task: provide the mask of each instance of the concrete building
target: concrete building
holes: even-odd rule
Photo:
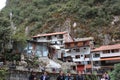
[[[76,69],[79,71],[87,70],[85,69],[87,68],[91,68],[91,57],[90,53],[93,46],[93,38],[91,37],[87,38],[85,38],[73,39],[76,41],[70,42],[66,42],[65,45],[65,49],[67,50],[64,56],[64,60],[66,61],[73,62],[77,63],[77,65]]]
[[[68,41],[73,41],[69,34],[66,32],[58,32],[54,33],[50,33],[44,34],[39,34],[35,36],[32,36],[32,39],[28,40],[28,44],[27,53],[31,55],[32,53],[32,55],[36,55],[40,57],[44,57],[55,58],[62,58],[63,56],[62,52],[64,49],[64,43]]]
[[[101,46],[93,50],[92,49],[91,55],[92,53],[92,60],[93,64],[91,65],[93,65],[93,69],[113,69],[114,65],[114,64],[119,63],[120,63],[120,44],[115,44],[113,45],[109,45]]]

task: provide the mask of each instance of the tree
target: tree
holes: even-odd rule
[[[8,47],[9,45],[10,37],[11,33],[10,24],[9,20],[5,17],[2,17],[2,13],[0,13],[1,17],[0,15],[0,43],[1,49],[1,53],[5,53],[5,51]]]
[[[120,78],[120,62],[119,64],[115,64],[114,67],[114,69],[111,74],[111,80],[119,80]]]

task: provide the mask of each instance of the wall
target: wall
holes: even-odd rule
[[[28,78],[30,74],[30,72],[28,71],[22,71],[14,70],[10,70],[9,69],[8,74],[6,78],[8,78],[5,80],[28,80]],[[99,77],[102,75],[94,75],[88,74],[84,74],[85,79],[83,80],[99,80]],[[50,76],[50,80],[56,80],[56,79],[58,75],[58,73],[50,73],[49,76]],[[36,72],[37,77],[39,80],[39,77],[43,74],[40,72]],[[76,80],[75,77],[77,75],[73,74],[72,74],[74,78],[74,80]]]

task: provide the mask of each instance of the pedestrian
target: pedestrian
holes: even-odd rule
[[[66,77],[65,75],[65,80],[73,80],[74,79],[72,75],[69,73],[67,73]]]
[[[110,80],[110,77],[108,73],[106,71],[103,75],[103,76],[105,79],[106,80]]]
[[[77,75],[76,76],[76,80],[84,80],[84,77],[82,73],[80,72],[82,71],[78,71]]]
[[[56,80],[65,80],[65,77],[63,71],[60,71],[58,76]]]
[[[35,80],[36,76],[37,75],[33,72],[32,71],[29,77],[29,80]]]
[[[105,80],[104,76],[101,76],[103,77],[99,80]]]
[[[40,80],[50,80],[50,78],[45,70],[41,76],[40,75]]]

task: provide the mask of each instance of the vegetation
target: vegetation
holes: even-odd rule
[[[7,70],[3,69],[0,69],[0,80],[6,80]]]
[[[111,80],[119,80],[120,78],[120,62],[118,65],[117,63],[114,67],[114,69],[111,74]]]
[[[4,18],[5,16],[8,21],[10,20],[10,13],[12,13],[12,20],[11,20],[16,28],[17,28],[16,32],[13,36],[12,38],[15,40],[21,41],[25,41],[26,37],[29,36],[29,37],[36,34],[40,33],[53,32],[57,30],[58,31],[64,31],[64,25],[65,21],[69,18],[70,20],[71,30],[72,30],[74,30],[70,32],[76,37],[86,37],[91,36],[95,37],[96,43],[99,44],[103,44],[103,42],[106,34],[107,35],[111,38],[109,39],[110,41],[113,39],[119,39],[120,37],[119,26],[118,24],[114,25],[114,28],[111,24],[114,18],[114,16],[118,16],[119,18],[120,10],[120,0],[77,0],[7,0],[7,4],[6,6],[2,11]],[[72,25],[73,25],[74,21],[78,25],[73,29]],[[27,33],[25,33],[25,29],[27,29]],[[24,35],[26,34],[27,36]]]
[[[0,48],[1,50],[0,51],[3,55],[3,53],[7,53],[7,50],[12,48],[11,45],[12,44],[18,45],[19,43],[19,47],[24,47],[26,43],[26,40],[30,38],[32,36],[36,34],[43,33],[54,32],[59,31],[63,31],[70,29],[69,31],[72,36],[77,37],[87,37],[91,36],[95,38],[96,45],[107,44],[113,40],[115,40],[120,39],[119,15],[120,13],[120,0],[73,0],[7,0],[6,6],[0,13]],[[76,23],[76,26],[73,27],[73,24]],[[117,19],[119,20],[115,20],[115,17],[119,18]]]

